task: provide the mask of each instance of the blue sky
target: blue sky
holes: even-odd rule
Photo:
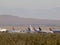
[[[58,20],[59,19],[60,21],[60,0],[0,0],[0,14],[4,15],[2,14],[14,15],[22,17],[33,18],[47,19],[57,19]]]

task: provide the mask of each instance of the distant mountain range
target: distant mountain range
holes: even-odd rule
[[[60,25],[60,20],[53,20],[41,19],[37,19],[27,18],[23,18],[15,16],[7,15],[0,15],[0,25],[14,25],[27,24],[39,24],[43,25],[41,24],[48,25]]]

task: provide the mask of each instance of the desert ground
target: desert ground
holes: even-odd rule
[[[16,30],[27,30],[28,26],[24,25],[22,26],[0,26],[0,27],[8,30],[12,30],[14,28]],[[60,30],[60,26],[40,26],[41,29],[44,30],[49,30],[49,28],[53,29],[57,29]],[[37,29],[39,28],[39,26],[31,26]]]

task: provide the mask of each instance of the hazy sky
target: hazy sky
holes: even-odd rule
[[[39,11],[36,11],[37,10],[41,9],[42,11],[43,9],[46,10],[46,9],[52,11],[50,10],[52,8],[60,7],[60,0],[0,0],[0,14],[2,14],[2,13],[5,14],[5,13],[8,14],[9,13],[10,14],[10,13],[14,15],[15,14],[19,16],[20,15],[22,17],[42,18],[42,19],[45,19],[46,18],[46,19],[51,19],[52,16],[52,19],[60,19],[60,16],[59,15],[57,16],[57,14],[55,15],[52,14],[50,15],[50,13],[46,15],[46,14],[45,15],[41,15],[40,13],[38,13]],[[19,10],[20,7],[20,13],[17,14],[16,10],[18,9]],[[28,12],[29,14],[26,14]],[[23,14],[20,14],[20,13],[23,13]],[[6,10],[8,10],[7,12]],[[46,12],[47,13],[48,11]],[[37,15],[36,12],[37,12]],[[7,9],[7,8],[9,8]],[[21,11],[23,11],[21,12]],[[31,14],[29,15],[29,14]],[[17,9],[16,9],[17,8]],[[11,9],[11,10],[10,10]],[[13,10],[12,9],[13,9]],[[15,9],[15,10],[14,9]],[[33,9],[33,10],[32,10]],[[35,10],[35,11],[34,11]],[[25,11],[25,12],[24,12]],[[36,15],[35,15],[36,14]]]
[[[59,7],[60,5],[60,0],[0,0],[0,7],[10,7],[14,8],[18,7],[27,8],[48,8]]]

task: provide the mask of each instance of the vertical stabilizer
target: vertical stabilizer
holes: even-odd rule
[[[32,26],[30,24],[30,30],[33,31],[34,31]]]

